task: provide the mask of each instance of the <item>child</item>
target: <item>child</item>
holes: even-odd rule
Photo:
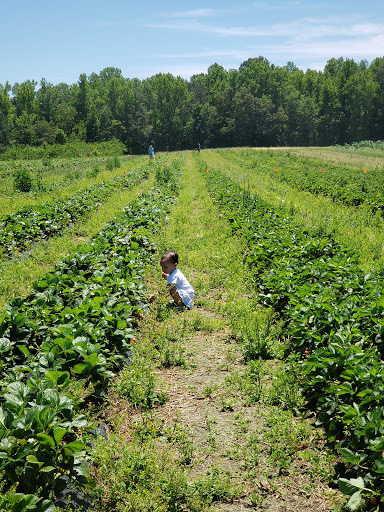
[[[160,258],[160,263],[162,270],[162,277],[167,280],[167,285],[169,288],[170,293],[175,302],[179,306],[185,306],[190,309],[193,307],[194,291],[192,287],[182,272],[177,268],[178,262],[178,254],[174,251],[168,251]]]

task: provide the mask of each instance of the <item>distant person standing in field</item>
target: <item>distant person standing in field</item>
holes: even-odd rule
[[[200,152],[201,146],[199,142],[197,144],[197,149],[200,154]]]
[[[148,153],[151,160],[152,159],[155,157],[154,148],[151,144],[149,147]]]

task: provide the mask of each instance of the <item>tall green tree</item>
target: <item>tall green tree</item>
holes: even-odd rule
[[[14,108],[10,99],[9,94],[11,90],[11,85],[7,82],[4,86],[0,84],[0,152],[5,150],[11,142],[11,125],[13,116],[12,115]]]
[[[33,80],[28,80],[20,84],[16,83],[12,88],[13,97],[12,100],[16,110],[16,116],[21,116],[24,111],[27,115],[31,115],[37,112],[36,95],[36,88],[37,82]]]
[[[189,113],[189,108],[191,97],[188,91],[185,80],[180,77],[175,78],[170,73],[166,74],[160,73],[144,81],[144,89],[146,98],[147,106],[151,120],[152,128],[152,137],[158,149],[181,149],[185,136],[184,129]]]

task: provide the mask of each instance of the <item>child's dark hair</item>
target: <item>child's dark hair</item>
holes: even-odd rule
[[[178,255],[175,251],[171,250],[170,250],[168,251],[167,251],[162,255],[161,260],[165,260],[163,259],[170,260],[172,263],[177,264],[178,264]]]

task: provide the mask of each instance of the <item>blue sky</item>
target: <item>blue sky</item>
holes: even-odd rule
[[[0,12],[0,84],[22,82],[29,79],[39,82],[43,78],[54,84],[62,82],[69,84],[77,82],[81,73],[98,73],[107,66],[121,69],[124,77],[144,79],[160,72],[168,73],[188,79],[191,75],[207,71],[210,65],[217,62],[226,69],[236,69],[248,58],[263,56],[272,64],[283,67],[289,60],[303,70],[310,69],[322,70],[329,58],[353,58],[356,62],[365,59],[370,63],[375,57],[384,57],[384,9],[382,1],[334,0],[306,0],[216,1],[210,0],[190,2],[177,1],[83,0],[2,0]]]

